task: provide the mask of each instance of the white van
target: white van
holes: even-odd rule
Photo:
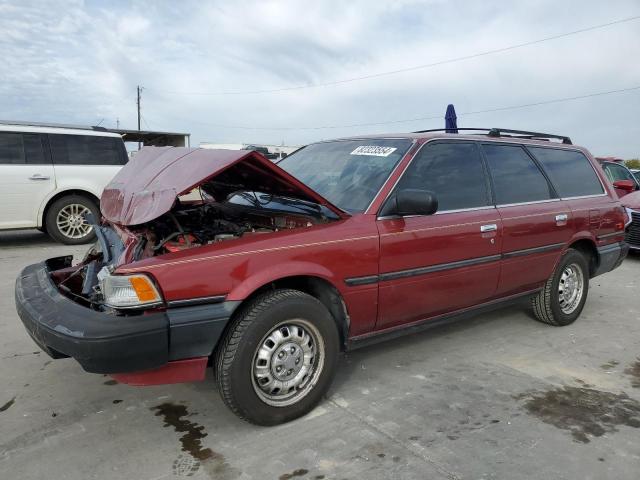
[[[99,220],[99,199],[105,186],[128,160],[125,145],[120,135],[102,130],[97,127],[85,129],[19,125],[0,123],[0,230],[36,228],[46,232],[54,239],[66,244],[77,244],[91,242],[95,237],[92,226],[85,222],[83,215],[89,211]]]

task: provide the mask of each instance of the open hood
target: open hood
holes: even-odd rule
[[[211,149],[194,149],[178,147],[145,147],[128,162],[105,188],[101,198],[101,212],[105,219],[118,225],[139,225],[153,220],[170,211],[179,196],[199,187],[218,201],[224,200],[228,194],[238,190],[249,190],[286,196],[317,203],[325,206],[342,218],[348,215],[301,182],[293,177],[260,154],[255,151]]]

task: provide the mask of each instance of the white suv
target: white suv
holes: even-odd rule
[[[90,211],[96,219],[100,218],[98,203],[104,187],[129,159],[121,135],[98,129],[78,129],[20,125],[0,124],[0,230],[13,229],[36,228],[46,232],[54,239],[66,244],[78,244],[92,241],[95,237],[92,226],[86,223],[83,215]]]

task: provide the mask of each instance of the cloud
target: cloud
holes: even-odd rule
[[[123,126],[135,126],[135,86],[143,84],[143,128],[192,132],[192,141],[302,144],[323,138],[369,133],[442,127],[443,119],[380,126],[307,130],[244,130],[220,126],[289,127],[333,126],[442,115],[449,102],[461,113],[640,85],[640,37],[639,20],[522,48],[445,65],[341,85],[256,95],[194,95],[207,92],[260,90],[321,83],[439,61],[511,45],[640,14],[636,1],[622,0],[614,4],[592,1],[524,1],[509,5],[496,1],[398,1],[384,2],[327,0],[320,2],[238,0],[234,2],[150,2],[48,1],[0,2],[0,107],[3,118],[88,124],[115,125],[117,117]],[[555,104],[458,118],[461,125],[511,127],[568,134],[596,154],[640,157],[639,91]]]

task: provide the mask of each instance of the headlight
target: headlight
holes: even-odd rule
[[[101,288],[104,298],[104,303],[108,306],[114,308],[135,308],[139,307],[157,305],[162,303],[162,297],[153,283],[147,275],[139,274],[134,275],[106,275],[101,280]]]

